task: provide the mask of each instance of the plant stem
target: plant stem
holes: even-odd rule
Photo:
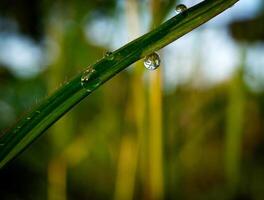
[[[88,72],[84,84],[81,83],[81,78],[83,73],[79,74],[63,86],[56,92],[44,101],[29,114],[17,123],[15,127],[11,129],[0,137],[0,168],[16,156],[44,132],[48,128],[75,105],[97,88],[112,77],[133,63],[147,55],[162,48],[219,14],[240,0],[205,0],[184,12],[175,16],[158,27],[154,30],[144,35],[112,53],[111,55],[106,56],[93,65],[88,68]]]

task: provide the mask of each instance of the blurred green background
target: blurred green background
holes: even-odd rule
[[[260,0],[241,0],[234,7],[160,51],[162,66],[154,72],[146,70],[141,60],[105,84],[68,113],[53,126],[39,139],[6,167],[0,170],[0,200],[25,200],[108,199],[121,200],[144,199],[148,200],[177,199],[264,199],[264,22],[264,2]],[[3,132],[45,97],[53,92],[71,77],[99,59],[108,51],[112,51],[152,29],[163,21],[175,15],[174,9],[178,3],[184,3],[189,7],[201,1],[195,0],[95,0],[91,1],[75,0],[0,0],[0,130]]]

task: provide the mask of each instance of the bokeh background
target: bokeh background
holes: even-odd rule
[[[178,40],[160,51],[162,66],[154,72],[145,69],[142,60],[133,65],[102,86],[68,113],[53,126],[38,140],[0,172],[0,200],[25,200],[108,199],[121,200],[144,199],[150,200],[175,199],[264,199],[264,20],[264,2],[260,0],[240,0],[234,7]],[[201,1],[198,0],[92,0],[0,0],[0,129],[2,133],[32,107],[58,88],[71,77],[99,59],[108,51],[112,51],[152,29],[165,20],[175,15],[175,8],[178,3],[184,3],[189,7]]]

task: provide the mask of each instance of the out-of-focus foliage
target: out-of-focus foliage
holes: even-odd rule
[[[258,15],[254,18],[246,20],[240,20],[234,21],[231,25],[231,30],[233,37],[237,40],[242,41],[255,42],[259,42],[264,40],[264,27],[263,23],[264,19],[264,11],[263,2],[261,2],[262,7],[260,7],[260,11]]]
[[[263,55],[263,8],[251,14],[249,18],[236,18],[221,26],[206,26],[187,36],[196,35],[188,54],[181,55],[185,48],[161,52],[162,66],[157,76],[153,76],[153,72],[145,71],[141,62],[122,73],[106,84],[61,119],[17,159],[0,171],[0,199],[59,199],[231,199],[264,199],[264,169],[264,106],[262,58],[255,55]],[[3,132],[41,99],[51,93],[76,72],[99,59],[108,51],[130,38],[136,37],[154,24],[159,23],[160,19],[174,14],[175,1],[97,0],[93,1],[71,0],[64,1],[2,0],[0,4],[0,128]],[[230,34],[221,45],[232,44],[237,52],[226,61],[220,46],[214,49],[205,49],[207,45],[201,45],[212,29],[218,33],[218,37],[213,37],[212,43],[217,43],[222,34],[221,30],[230,30]],[[21,65],[28,49],[13,52],[21,40],[31,41],[31,47],[41,53],[41,66],[33,65],[33,72]],[[212,82],[213,69],[204,68],[209,60],[217,60],[213,63],[216,70],[231,60],[238,60],[227,78],[220,81]],[[155,2],[161,18],[152,16]],[[157,90],[153,87],[157,78],[161,78]],[[154,133],[161,132],[161,139],[157,141]],[[178,79],[176,83],[166,81],[172,77]],[[210,52],[217,52],[220,58],[211,56]],[[165,60],[170,55],[174,58],[170,61]],[[13,41],[4,47],[5,41]],[[174,73],[175,67],[181,75]],[[217,73],[221,75],[224,66]],[[20,75],[27,70],[27,76]],[[191,6],[194,1],[186,1]],[[10,62],[5,62],[7,54]],[[12,63],[12,59],[21,63]],[[221,16],[214,21],[222,20]],[[236,6],[242,5],[241,0]],[[228,14],[232,13],[233,7]]]
[[[232,23],[231,27],[232,33],[234,38],[241,41],[245,41],[254,42],[263,41],[264,39],[264,27],[263,23],[264,19],[264,15],[263,14],[253,19],[241,21],[237,21],[233,23]],[[256,27],[260,27],[258,29],[254,28]]]

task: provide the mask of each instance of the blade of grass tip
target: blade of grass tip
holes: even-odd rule
[[[206,0],[177,15],[150,32],[133,41],[109,55],[106,56],[93,65],[89,66],[84,72],[79,74],[49,97],[22,119],[12,128],[0,137],[0,169],[9,161],[15,157],[38,137],[48,128],[75,105],[97,88],[112,77],[133,63],[152,52],[156,51],[169,44],[197,27],[201,25],[230,7],[240,0]]]

